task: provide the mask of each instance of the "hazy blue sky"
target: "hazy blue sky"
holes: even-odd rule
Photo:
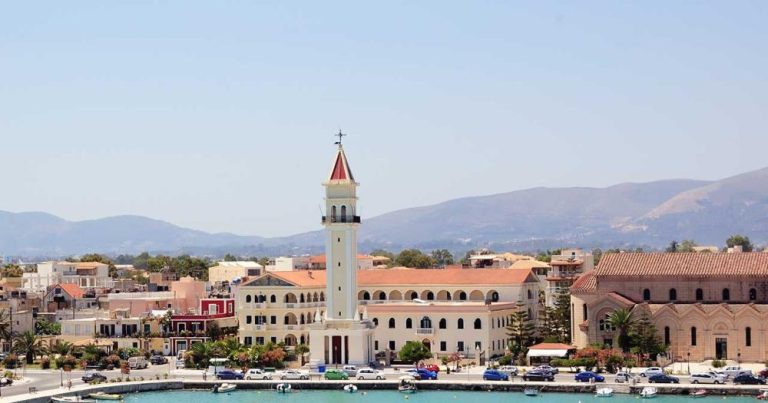
[[[715,1],[489,2],[410,1],[364,2],[148,1],[30,2],[6,2],[0,12],[0,94],[1,210],[48,212],[75,220],[122,214],[144,215],[199,229],[274,236],[319,228],[322,183],[332,164],[334,132],[343,128],[350,162],[359,182],[363,217],[464,196],[496,193],[537,186],[604,186],[622,182],[684,177],[715,179],[768,165],[768,2]]]

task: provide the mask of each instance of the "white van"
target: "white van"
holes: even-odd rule
[[[128,364],[130,369],[133,370],[139,369],[143,369],[148,367],[148,363],[145,357],[141,356],[138,356],[134,357],[130,357],[128,360]]]

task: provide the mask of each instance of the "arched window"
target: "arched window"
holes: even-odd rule
[[[331,216],[331,222],[335,222],[336,220],[337,214],[336,207],[337,206],[333,205],[331,211],[332,211]]]
[[[434,300],[434,295],[432,291],[428,291],[426,296],[427,298],[427,300]]]
[[[303,303],[305,302],[305,299],[304,294],[300,294],[300,301],[298,302]]]
[[[494,302],[498,302],[499,300],[499,296],[498,292],[494,291],[491,295],[491,301]],[[450,298],[450,293],[449,296]]]
[[[276,297],[274,294],[270,296],[270,303],[276,303]]]
[[[408,329],[411,329],[413,327],[412,324],[412,320],[411,318],[407,318],[405,323],[405,327]]]
[[[419,298],[418,297],[418,295],[415,291],[410,294],[410,298],[411,300]]]
[[[531,289],[527,290],[527,297],[529,300],[533,298],[533,294],[531,290],[529,290]]]
[[[425,329],[429,329],[433,327],[432,326],[431,319],[430,318],[425,316],[425,317],[422,318],[420,322],[420,327]]]
[[[697,288],[695,292],[695,297],[696,301],[702,301],[703,299],[703,291],[701,288]]]
[[[751,327],[746,327],[745,330],[745,346],[749,347],[752,345],[751,334]]]
[[[394,329],[396,327],[395,324],[395,320],[394,318],[390,318],[388,323],[388,327],[391,329]]]
[[[481,319],[477,318],[474,322],[474,329],[482,329],[482,323]]]
[[[464,301],[467,299],[467,295],[466,292],[462,291],[459,294],[459,300]]]
[[[246,303],[251,303],[252,299],[251,295],[246,295]]]
[[[722,300],[725,301],[729,301],[730,299],[730,291],[728,288],[724,288],[722,291]]]
[[[749,300],[751,301],[755,301],[757,298],[757,293],[755,288],[751,288],[749,291]]]
[[[588,320],[588,311],[587,304],[583,304],[583,319],[584,321]]]
[[[386,300],[386,293],[382,291],[380,291],[378,295],[378,300]]]
[[[447,327],[447,322],[445,318],[441,318],[439,322],[439,329],[446,329]]]
[[[375,326],[378,326],[378,318],[373,318],[372,322],[373,322]]]
[[[697,328],[695,327],[691,327],[691,335],[690,333],[691,343],[690,341],[691,346],[696,346],[697,344]]]
[[[347,209],[345,205],[342,205],[341,208],[341,220],[342,222],[346,222],[347,216]]]
[[[664,344],[668,346],[668,345],[672,344],[670,342],[670,329],[668,326],[664,328]]]
[[[459,318],[457,322],[457,329],[464,329],[464,320],[461,318]]]
[[[643,292],[643,300],[646,301],[650,301],[651,297],[651,293],[649,289],[644,289]]]
[[[366,291],[364,291],[363,296],[363,300],[370,300],[370,294]]]
[[[677,292],[675,288],[673,288],[669,290],[669,300],[672,301],[676,301],[677,299]]]

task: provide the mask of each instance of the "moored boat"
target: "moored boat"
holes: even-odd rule
[[[234,384],[227,383],[223,383],[220,385],[215,385],[213,388],[213,393],[227,393],[232,391],[235,390],[237,386]]]
[[[123,396],[119,394],[111,394],[100,391],[101,392],[97,392],[89,394],[89,397],[93,399],[100,400],[122,400]]]
[[[704,397],[707,395],[707,391],[704,389],[701,389],[697,390],[692,393],[691,394],[692,397],[697,398]]]
[[[282,393],[287,393],[291,391],[291,385],[287,383],[281,383],[276,386],[276,388],[277,392]]]
[[[645,387],[640,391],[640,396],[643,398],[654,398],[657,396],[658,392],[656,388],[654,387]]]
[[[352,393],[357,392],[357,386],[353,384],[348,384],[344,386],[343,389],[345,392]]]
[[[598,388],[596,391],[596,396],[599,397],[609,397],[613,396],[613,388],[604,387],[602,388]]]
[[[524,390],[524,394],[527,396],[537,396],[539,391],[538,390],[537,388],[533,387],[526,387]]]
[[[97,401],[93,399],[84,399],[83,397],[79,396],[63,396],[61,397],[51,397],[52,402],[63,403],[70,403],[74,402],[83,403],[94,403]]]
[[[416,393],[416,385],[415,378],[411,376],[403,376],[399,378],[400,382],[398,386],[398,390],[402,393]]]

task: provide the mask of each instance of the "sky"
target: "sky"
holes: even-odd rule
[[[768,1],[727,1],[393,1],[381,2],[289,1],[53,1],[5,3],[0,18],[0,211],[45,211],[73,221],[125,214],[146,216],[205,231],[278,237],[320,228],[323,187],[335,153],[333,133],[345,131],[345,149],[360,188],[359,211],[364,218],[395,210],[459,198],[536,187],[601,186],[675,178],[717,179],[767,166],[768,132]]]

